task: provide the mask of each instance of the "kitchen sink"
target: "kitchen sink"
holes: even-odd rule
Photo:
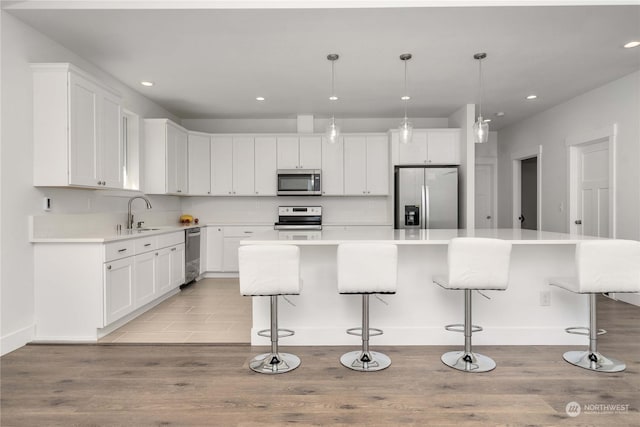
[[[139,232],[152,231],[161,230],[158,228],[137,228],[139,229],[134,229]]]

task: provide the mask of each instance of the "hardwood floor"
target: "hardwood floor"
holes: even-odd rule
[[[369,373],[354,372],[342,367],[337,359],[348,347],[286,347],[286,338],[282,349],[298,354],[303,361],[301,367],[287,375],[267,376],[254,373],[247,368],[248,359],[264,348],[236,345],[29,345],[1,358],[1,426],[64,426],[75,425],[144,426],[148,425],[203,426],[246,426],[295,424],[304,425],[352,425],[385,426],[405,424],[423,426],[460,425],[555,425],[640,426],[640,308],[600,297],[599,302],[600,326],[610,331],[600,341],[600,350],[627,362],[627,371],[614,374],[595,373],[569,365],[561,359],[568,346],[494,346],[477,348],[497,361],[497,370],[483,374],[467,374],[451,370],[440,362],[440,355],[451,346],[389,347],[373,347],[389,354],[393,365],[385,371]],[[573,400],[586,409],[575,418],[569,417],[564,409]],[[628,410],[607,413],[604,408],[586,405],[628,405]]]

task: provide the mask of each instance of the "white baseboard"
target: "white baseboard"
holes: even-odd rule
[[[201,275],[202,278],[238,278],[239,276],[238,272],[206,272]]]
[[[7,354],[25,345],[29,342],[31,342],[35,334],[35,325],[31,325],[17,331],[4,336],[0,340],[0,356]]]

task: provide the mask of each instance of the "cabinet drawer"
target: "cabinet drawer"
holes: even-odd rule
[[[157,248],[162,248],[177,245],[185,242],[185,231],[179,231],[172,233],[164,234],[157,236]]]
[[[133,240],[125,240],[121,241],[115,242],[105,244],[105,263],[110,261],[134,255],[134,249],[135,245]]]
[[[154,236],[144,238],[136,239],[134,241],[135,250],[135,254],[140,254],[157,249],[156,241],[156,237]]]
[[[257,233],[265,231],[272,230],[273,227],[264,226],[248,227],[240,227],[230,226],[223,228],[223,233],[224,237],[249,237]]]

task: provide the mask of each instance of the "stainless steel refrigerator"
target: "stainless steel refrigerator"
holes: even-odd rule
[[[395,166],[395,229],[458,229],[458,168],[450,166],[442,167],[418,166]]]

